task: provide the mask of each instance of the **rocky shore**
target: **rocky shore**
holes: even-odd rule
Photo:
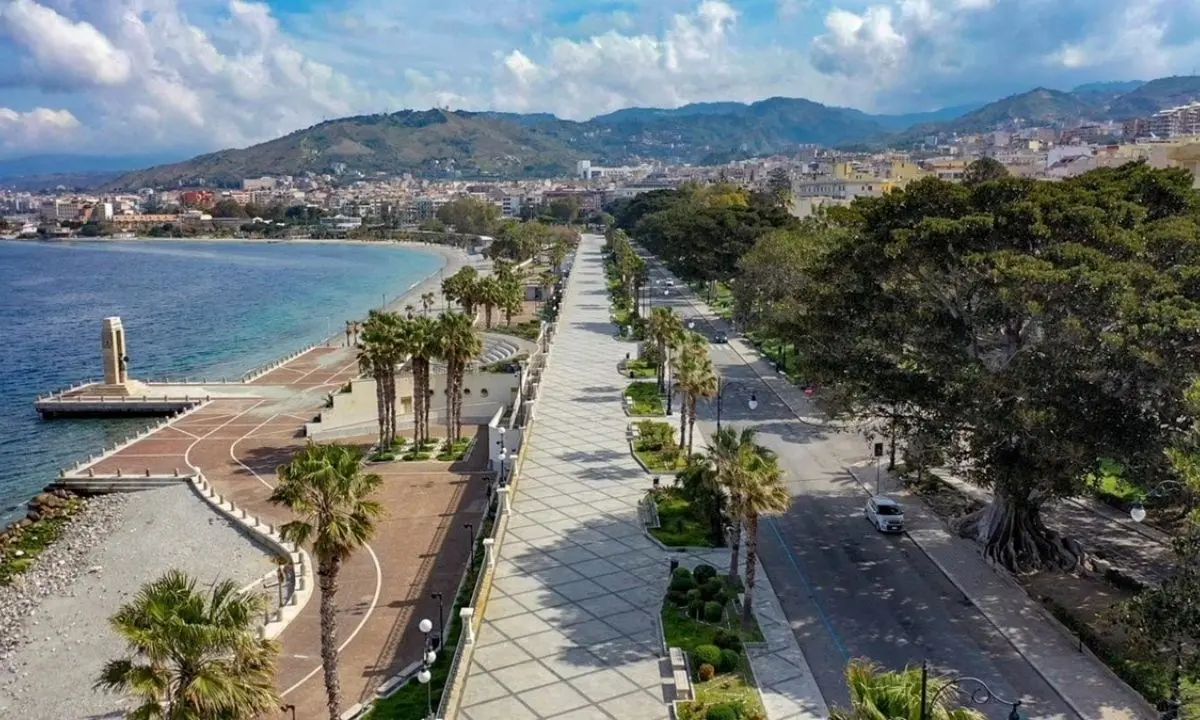
[[[23,559],[24,552],[16,547],[26,535],[46,530],[45,524],[59,518],[67,519],[60,536],[31,561],[29,569],[11,576],[7,585],[0,585],[0,669],[8,670],[7,681],[20,676],[13,662],[15,651],[29,641],[30,633],[38,628],[37,609],[42,600],[50,596],[67,593],[81,574],[97,570],[89,566],[89,556],[92,550],[101,545],[119,524],[127,501],[126,496],[115,495],[84,499],[61,490],[39,495],[30,502],[27,517],[0,534],[0,561],[11,563]]]

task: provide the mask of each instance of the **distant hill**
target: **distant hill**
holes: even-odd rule
[[[351,177],[405,173],[437,178],[510,178],[560,176],[573,173],[576,161],[586,159],[605,166],[651,162],[710,164],[750,157],[792,152],[800,145],[849,146],[903,146],[920,142],[926,136],[984,132],[993,129],[1067,124],[1084,120],[1123,120],[1200,98],[1200,77],[1186,76],[1138,82],[1090,83],[1070,92],[1039,88],[985,104],[975,103],[923,113],[872,115],[850,108],[828,106],[804,99],[775,97],[752,103],[728,102],[695,103],[672,109],[626,108],[582,122],[563,120],[546,113],[530,114],[433,110],[351,117],[329,121],[259,145],[210,153],[185,161],[124,174],[106,186],[111,188],[176,187],[202,182],[211,186],[236,186],[243,178],[264,175],[326,174],[343,167]]]

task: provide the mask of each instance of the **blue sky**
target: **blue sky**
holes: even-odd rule
[[[252,144],[335,116],[429,106],[551,112],[576,120],[628,106],[674,106],[698,101],[759,99],[780,94],[877,112],[911,112],[999,97],[1040,86],[1068,89],[1081,82],[1151,78],[1193,72],[1200,64],[1200,4],[1194,0],[601,0],[444,0],[438,3],[327,0],[0,0],[0,155],[79,150],[124,152],[169,148],[208,149]]]

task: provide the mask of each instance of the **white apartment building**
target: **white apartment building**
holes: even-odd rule
[[[1159,111],[1150,117],[1147,122],[1147,132],[1156,137],[1165,139],[1170,138],[1200,135],[1200,100],[1189,104]]]

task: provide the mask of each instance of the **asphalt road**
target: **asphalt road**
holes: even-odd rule
[[[728,345],[711,345],[714,368],[727,380],[721,424],[755,427],[761,444],[780,454],[794,499],[788,513],[761,523],[759,545],[761,559],[829,706],[845,705],[849,699],[842,673],[848,659],[864,656],[894,670],[926,660],[939,671],[984,680],[998,697],[1021,699],[1023,718],[1077,718],[1012,646],[905,535],[881,535],[864,519],[865,492],[843,468],[870,455],[869,443],[860,435],[826,431],[800,422]],[[675,307],[686,319],[694,315],[687,289],[679,283],[668,297],[657,296],[654,302]],[[711,400],[698,406],[697,433],[711,434],[716,428],[716,402]],[[1010,708],[992,703],[978,708],[990,718],[1006,720]],[[712,329],[700,321],[695,329],[711,337]],[[753,412],[746,405],[752,392],[759,403]],[[652,277],[664,279],[661,269],[652,263]],[[979,687],[965,682],[964,690]]]

